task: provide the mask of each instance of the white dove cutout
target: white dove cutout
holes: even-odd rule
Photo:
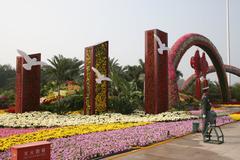
[[[100,84],[103,82],[101,81],[112,81],[110,78],[103,75],[95,68],[93,66],[92,69],[95,73],[97,77],[96,80],[97,83]]]
[[[43,62],[39,61],[38,62],[36,58],[30,58],[26,53],[21,50],[17,49],[17,52],[25,59],[26,63],[24,65],[23,63],[23,68],[27,70],[31,70],[32,66],[41,65],[41,66],[44,65],[49,65]]]
[[[154,33],[154,38],[157,42],[159,46],[158,51],[159,54],[163,54],[163,51],[166,50],[167,50],[168,52],[169,48],[165,46],[167,45],[163,43],[162,42],[159,37],[155,34]]]

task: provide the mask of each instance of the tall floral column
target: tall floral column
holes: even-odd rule
[[[158,50],[161,47],[157,42],[154,37],[154,33],[167,47],[168,40],[167,37],[168,39],[167,33],[161,31],[156,29],[152,30],[149,30],[145,32],[145,109],[146,113],[157,114],[168,110],[168,54],[166,50],[163,51],[163,53],[159,53]]]
[[[100,73],[106,76],[108,76],[109,71],[108,68],[108,41],[104,42],[96,45],[85,48],[85,56],[84,77],[84,114],[90,114],[90,115],[103,112],[105,111],[108,105],[108,82],[103,80],[101,84],[96,83],[96,77],[95,73],[92,69],[92,67],[96,68]]]
[[[16,97],[15,99],[16,107],[15,109],[16,113],[21,113],[29,111],[35,111],[39,109],[40,101],[40,76],[41,70],[39,65],[35,66],[34,67],[33,65],[31,70],[27,70],[23,68],[23,64],[27,63],[26,62],[23,57],[17,57],[16,62]],[[28,56],[32,57],[30,58],[36,58],[38,62],[39,61],[41,60],[41,54],[33,54]]]

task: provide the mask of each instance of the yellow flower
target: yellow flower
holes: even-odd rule
[[[0,114],[5,114],[6,113],[5,110],[0,110]]]
[[[229,115],[233,120],[238,121],[240,120],[240,114],[231,114]]]

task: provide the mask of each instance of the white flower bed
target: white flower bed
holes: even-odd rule
[[[109,113],[98,115],[62,115],[54,114],[50,112],[28,112],[20,114],[9,113],[0,115],[0,127],[44,127],[65,126],[87,124],[93,123],[98,124],[118,122],[149,122],[172,121],[176,121],[180,120],[193,119],[197,118],[197,116],[190,115],[186,112],[182,111],[177,111],[179,112],[166,112],[159,114],[155,115],[145,114],[138,113],[130,115],[125,115],[114,113]]]

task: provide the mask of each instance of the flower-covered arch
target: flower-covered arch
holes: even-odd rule
[[[235,75],[239,77],[240,77],[240,69],[236,67],[229,65],[224,65],[224,67],[226,71],[227,72]],[[194,83],[196,76],[195,78],[195,74],[193,74],[185,81],[184,82],[181,88],[182,91],[187,89]],[[216,70],[214,66],[210,66],[208,71],[207,74],[209,74],[215,72],[216,72]]]
[[[179,101],[178,88],[176,81],[176,71],[182,57],[189,48],[193,46],[197,46],[204,50],[207,53],[216,69],[217,74],[220,85],[221,90],[223,99],[223,101],[228,101],[229,97],[228,85],[227,78],[225,70],[222,59],[217,49],[211,41],[207,38],[199,34],[193,33],[189,33],[179,38],[172,47],[169,53],[168,59],[169,71],[169,105],[171,106],[175,106],[177,105]]]

